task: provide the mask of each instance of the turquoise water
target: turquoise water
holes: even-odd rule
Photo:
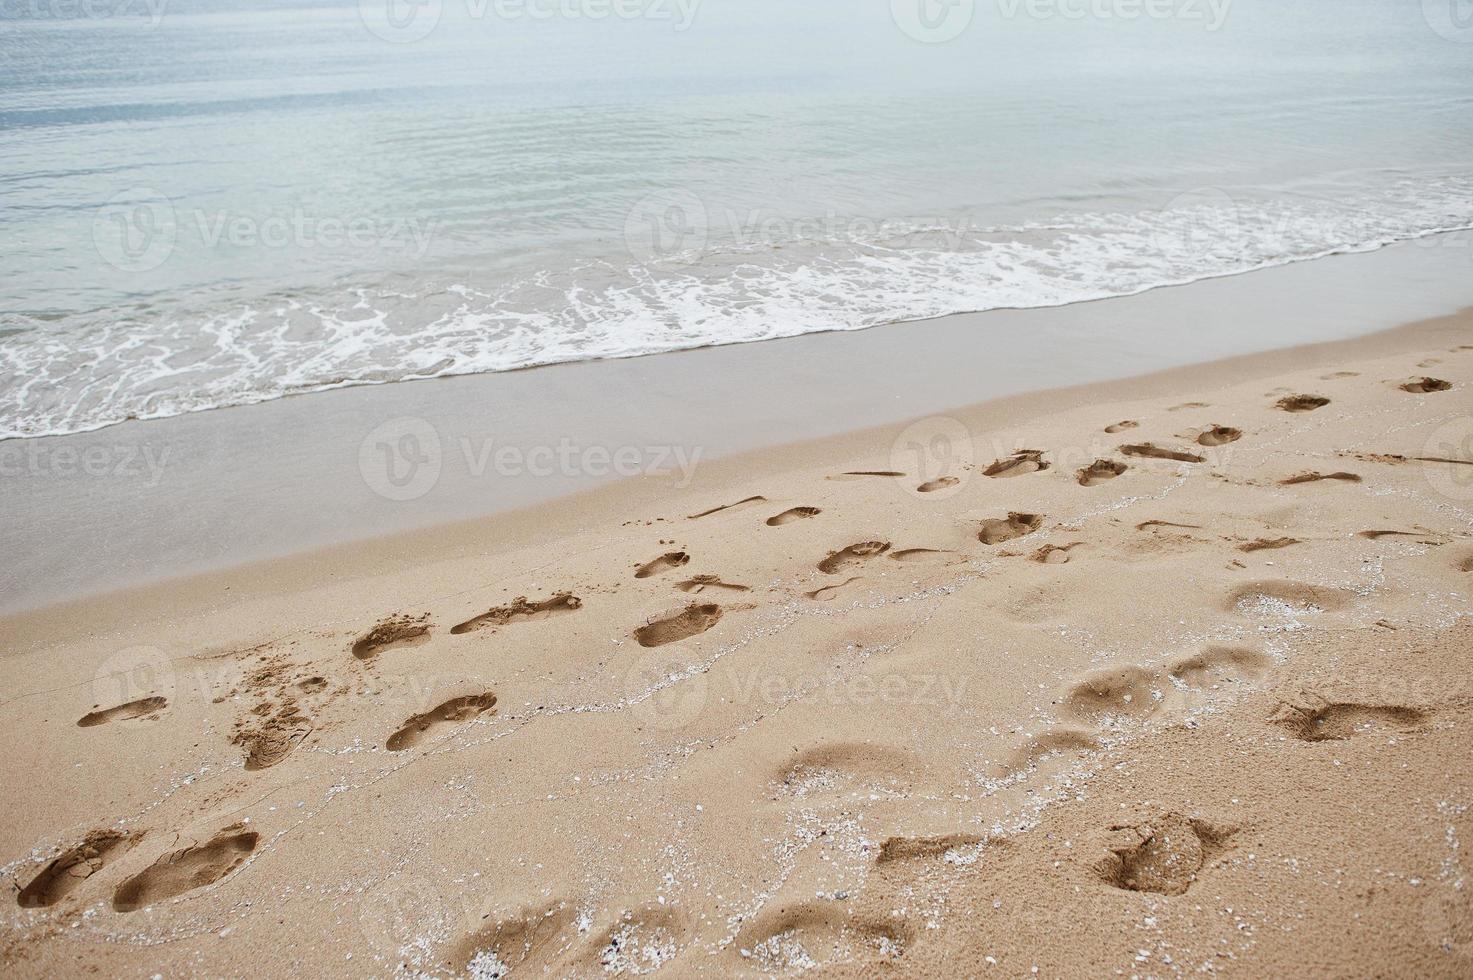
[[[97,0],[88,13],[50,0],[0,1],[0,437],[66,432],[339,385],[494,370],[863,326],[959,311],[1071,303],[1473,226],[1473,24],[1458,17],[1457,0],[1306,0],[1154,0],[913,0],[377,0],[335,5]]]

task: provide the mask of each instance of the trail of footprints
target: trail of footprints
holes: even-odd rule
[[[994,769],[998,776],[1023,776],[1052,759],[1099,749],[1101,733],[1187,710],[1224,688],[1256,683],[1271,669],[1272,660],[1249,648],[1215,646],[1157,668],[1126,664],[1094,671],[1069,686],[1055,703],[1064,722],[1033,737]],[[1092,869],[1098,880],[1112,887],[1170,895],[1184,894],[1216,856],[1230,847],[1234,830],[1167,810],[1104,829]],[[901,924],[845,918],[826,903],[772,909],[745,925],[737,939],[745,959],[774,971],[794,962],[822,962],[854,943],[896,957],[913,938]],[[821,793],[906,793],[922,764],[903,752],[870,745],[825,745],[791,759],[776,778],[777,795],[801,799]],[[259,845],[259,835],[237,823],[205,841],[164,854],[114,887],[111,905],[127,913],[219,882],[246,863]],[[297,699],[322,694],[330,685],[324,677],[293,678],[289,660],[265,658],[245,686],[270,693],[236,728],[233,740],[244,749],[247,771],[278,764],[312,728]],[[1267,721],[1295,740],[1313,744],[1379,731],[1424,731],[1431,714],[1419,708],[1335,701],[1308,691],[1286,700]],[[54,906],[135,848],[145,833],[97,830],[53,859],[16,894],[25,909]],[[467,939],[453,956],[465,967],[489,949],[513,967],[545,946],[565,950],[572,914],[565,908],[504,921]],[[627,915],[600,938],[595,959],[605,970],[629,968],[651,948],[675,950],[686,928],[678,916],[660,908]],[[1224,608],[1249,618],[1342,609],[1354,599],[1349,592],[1274,580],[1244,585],[1226,596]],[[405,752],[496,711],[497,694],[483,691],[453,697],[404,721],[384,743],[388,752]],[[539,599],[520,597],[450,627],[451,635],[472,634],[579,612],[584,603],[569,591]],[[695,601],[649,620],[631,632],[640,647],[657,647],[693,638],[718,625],[725,611],[718,603]],[[985,840],[969,834],[932,838],[887,837],[875,857],[877,867],[926,859],[970,863]],[[364,662],[428,642],[434,631],[428,615],[387,617],[351,644],[351,656]],[[892,550],[889,541],[868,539],[833,551],[816,563],[819,573],[834,577],[885,556],[903,562],[947,560],[953,552],[927,548]],[[150,696],[107,707],[96,705],[76,722],[79,727],[157,721],[169,705],[164,696]],[[977,539],[994,546],[1038,532],[1044,516],[1012,511],[980,522]],[[1043,451],[1026,449],[996,460],[981,471],[991,479],[1017,478],[1051,469]],[[1143,441],[1119,446],[1124,456],[1200,464],[1205,458],[1191,451]],[[705,572],[672,584],[685,593],[748,592],[751,588]],[[635,567],[635,579],[656,579],[691,562],[688,552],[675,549]],[[1075,481],[1088,488],[1122,476],[1128,465],[1103,457],[1077,471]],[[1360,483],[1359,474],[1315,470],[1280,479],[1281,486],[1323,482]],[[1243,431],[1215,423],[1194,435],[1197,445],[1216,448],[1240,440]],[[1314,411],[1331,403],[1325,396],[1296,394],[1279,398],[1274,407],[1293,414]],[[794,506],[765,518],[765,526],[778,528],[821,516],[819,507]],[[1064,564],[1083,542],[1044,545],[1028,557],[1042,564]],[[692,520],[741,511],[768,502],[759,494],[688,516]],[[1431,394],[1453,387],[1440,379],[1420,376],[1398,386],[1409,394]],[[1284,535],[1239,544],[1243,552],[1283,549],[1299,542]],[[853,576],[804,594],[812,600],[829,600],[860,579]],[[830,479],[904,478],[904,472],[848,471]],[[948,475],[916,486],[922,495],[957,486],[959,479]],[[1361,531],[1367,538],[1431,533],[1418,529]],[[1105,427],[1112,434],[1139,428],[1139,421],[1125,420]],[[1145,521],[1137,529],[1195,527],[1166,521]],[[1458,567],[1473,573],[1473,554]]]

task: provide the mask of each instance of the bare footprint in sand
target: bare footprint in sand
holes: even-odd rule
[[[1098,459],[1077,472],[1077,481],[1080,485],[1088,487],[1097,485],[1113,479],[1124,473],[1127,469],[1126,465],[1115,460],[1103,459]]]
[[[1263,653],[1243,647],[1210,646],[1199,653],[1178,659],[1170,668],[1170,677],[1185,686],[1202,690],[1215,690],[1225,685],[1250,683],[1264,676],[1273,664],[1272,659]]]
[[[1157,446],[1151,443],[1123,445],[1119,449],[1126,456],[1160,459],[1182,462],[1199,463],[1205,461],[1203,456],[1186,451]]]
[[[1184,894],[1195,884],[1201,871],[1228,848],[1233,831],[1174,812],[1165,812],[1133,824],[1112,825],[1101,837],[1102,856],[1093,861],[1092,870],[1103,883],[1119,889],[1168,895]]]
[[[221,832],[204,844],[180,849],[161,857],[148,868],[122,883],[113,894],[112,905],[117,912],[130,912],[217,882],[239,867],[254,851],[260,838],[257,833],[243,830],[237,825]]]
[[[1123,721],[1142,721],[1157,711],[1162,696],[1157,677],[1152,671],[1138,665],[1121,665],[1094,671],[1086,675],[1067,690],[1059,703],[1066,714],[1078,721],[1108,727]]]
[[[85,880],[98,872],[122,851],[136,843],[138,837],[110,829],[91,832],[80,844],[66,850],[49,864],[17,894],[17,903],[24,908],[49,907],[62,899]]]
[[[1301,395],[1286,396],[1276,401],[1276,407],[1283,411],[1296,413],[1312,411],[1329,404],[1331,400],[1326,397],[1315,395]]]
[[[1422,377],[1406,382],[1400,386],[1401,390],[1410,393],[1423,394],[1446,391],[1452,387],[1450,383],[1444,380],[1430,377]]]
[[[904,472],[888,470],[878,471],[849,471],[827,477],[830,481],[844,481],[869,478],[893,478],[906,476]]]
[[[1300,543],[1298,539],[1290,537],[1279,537],[1277,538],[1258,538],[1238,545],[1238,550],[1247,553],[1265,550],[1276,550],[1284,548]]]
[[[817,564],[818,570],[826,574],[834,574],[846,568],[863,563],[871,558],[886,553],[890,548],[890,543],[882,541],[868,541],[854,544],[832,553]]]
[[[1241,430],[1228,426],[1214,425],[1198,435],[1196,441],[1201,445],[1209,447],[1215,447],[1238,441],[1242,435]]]
[[[864,582],[863,577],[851,577],[840,583],[821,587],[815,590],[805,593],[806,597],[818,601],[831,601],[839,597],[851,584]]]
[[[1280,485],[1288,486],[1323,481],[1337,481],[1351,483],[1362,483],[1362,478],[1357,474],[1341,471],[1326,474],[1315,471],[1311,471],[1293,476],[1279,481]]]
[[[421,642],[429,638],[430,628],[428,613],[416,618],[401,614],[384,619],[353,644],[351,651],[358,659],[367,660],[390,648]]]
[[[510,605],[491,609],[480,615],[452,627],[450,633],[458,635],[489,627],[504,626],[515,622],[540,620],[573,612],[581,608],[582,600],[570,593],[560,592],[545,600],[531,602],[524,596],[517,597]]]
[[[917,492],[922,493],[930,493],[956,486],[960,482],[958,477],[951,476],[945,476],[925,482],[916,488]]]
[[[1042,526],[1043,515],[1015,512],[1009,512],[1006,518],[998,519],[990,519],[982,521],[978,535],[978,540],[986,544],[995,545],[1033,533]]]
[[[1042,459],[1043,451],[1027,450],[1019,450],[1007,458],[996,460],[983,471],[986,476],[996,478],[1009,478],[1047,470],[1050,464]]]
[[[1282,580],[1272,580],[1245,584],[1231,590],[1224,603],[1224,610],[1257,619],[1272,619],[1291,618],[1345,609],[1357,598],[1354,592],[1334,587]]]
[[[1114,434],[1139,427],[1139,422],[1132,420],[1123,420],[1123,421],[1106,426],[1104,431],[1109,434]]]
[[[765,523],[769,526],[775,527],[818,516],[821,512],[820,508],[807,506],[791,508],[768,519]]]
[[[167,707],[167,699],[160,696],[151,696],[122,704],[108,709],[93,710],[80,718],[76,723],[78,727],[93,727],[116,721],[122,721],[140,719],[157,721],[158,713]]]
[[[749,586],[725,582],[719,576],[707,574],[705,575],[697,575],[688,580],[677,583],[676,588],[684,592],[692,594],[699,594],[707,589],[715,589],[739,592],[751,591]]]
[[[395,752],[406,750],[420,743],[436,729],[455,725],[474,718],[493,708],[497,702],[497,696],[490,691],[481,694],[456,697],[442,703],[429,711],[410,717],[387,741],[385,746],[388,751]]]
[[[675,642],[703,633],[716,625],[723,615],[722,606],[712,603],[690,605],[676,614],[652,621],[634,631],[635,640],[643,647],[656,647]]]
[[[688,554],[682,551],[668,552],[637,568],[635,575],[636,580],[652,577],[673,569],[686,565],[690,559]]]
[[[897,562],[916,564],[944,564],[957,556],[955,552],[945,550],[924,548],[913,548],[891,552],[888,557]]]
[[[765,497],[760,495],[756,495],[728,504],[720,505],[699,513],[688,515],[687,519],[693,520],[703,518],[718,513],[731,510],[735,510],[742,507],[767,501]]]
[[[1072,549],[1081,546],[1084,542],[1073,542],[1065,545],[1045,545],[1031,554],[1030,559],[1036,562],[1047,564],[1063,564],[1069,562]]]
[[[1356,735],[1389,730],[1405,733],[1419,731],[1429,716],[1428,712],[1400,705],[1371,705],[1348,702],[1333,702],[1317,694],[1307,693],[1294,700],[1282,703],[1268,721],[1287,730],[1296,739],[1313,742],[1349,739]]]

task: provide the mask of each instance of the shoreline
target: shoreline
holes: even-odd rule
[[[2,619],[10,643],[0,731],[17,749],[4,786],[16,814],[0,838],[0,868],[18,901],[0,907],[0,958],[18,975],[144,971],[357,976],[400,971],[445,978],[497,967],[583,977],[639,970],[755,976],[822,965],[837,975],[966,973],[994,960],[1004,976],[1211,969],[1215,974],[1466,974],[1473,930],[1458,842],[1473,838],[1473,781],[1445,761],[1473,751],[1469,581],[1473,570],[1473,494],[1453,457],[1469,427],[1473,312],[1363,337],[998,400],[923,419],[716,459],[682,489],[660,478],[619,483],[489,518],[165,583]]]
[[[765,446],[823,438],[1014,395],[1222,359],[1262,349],[1345,338],[1473,305],[1473,291],[1452,285],[1467,259],[1460,248],[1422,245],[1352,254],[1086,304],[1037,310],[1003,311],[608,361],[579,362],[524,371],[339,389],[301,397],[115,426],[87,434],[0,442],[0,453],[41,454],[42,465],[27,473],[27,454],[10,460],[21,472],[8,478],[9,548],[22,559],[0,574],[0,612],[17,612],[142,582],[162,580],[514,511],[619,479],[607,457],[625,451],[645,480],[658,463],[689,468]],[[438,442],[437,479],[420,497],[389,499],[397,491],[365,468],[365,456],[427,432]],[[556,451],[564,442],[578,454],[574,466],[541,475],[529,472],[538,452]],[[105,471],[93,477],[78,471],[88,453],[98,453]],[[519,470],[498,472],[496,451],[516,451]],[[1188,350],[1179,350],[1182,319],[1199,322]],[[71,469],[46,468],[52,453],[70,454]]]

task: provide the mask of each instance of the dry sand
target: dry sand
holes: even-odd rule
[[[3,872],[11,887],[0,948],[7,975],[255,976],[765,974],[1032,976],[1473,975],[1472,780],[1473,734],[1473,319],[1465,315],[1356,341],[973,407],[917,423],[746,455],[705,467],[687,489],[654,477],[489,520],[136,590],[5,619]]]

